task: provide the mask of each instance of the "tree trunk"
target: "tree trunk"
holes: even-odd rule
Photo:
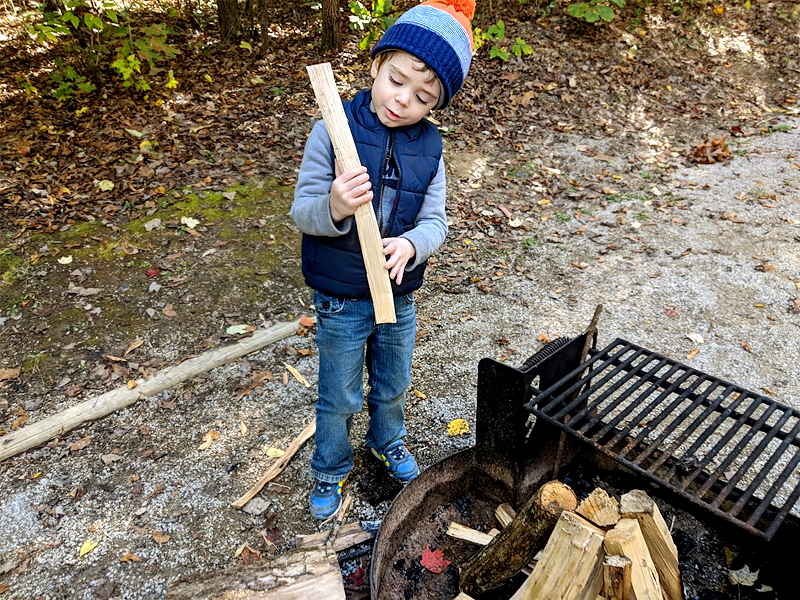
[[[342,34],[339,17],[339,4],[338,0],[322,0],[322,48],[329,51],[340,52],[342,49]]]
[[[268,0],[259,0],[258,3],[259,11],[260,33],[260,46],[259,55],[263,57],[268,52],[269,46],[269,39],[268,35],[269,23]]]
[[[217,0],[218,15],[221,43],[228,44],[234,41],[238,33],[240,22],[238,0]]]

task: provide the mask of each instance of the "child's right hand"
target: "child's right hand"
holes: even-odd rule
[[[332,183],[330,197],[330,210],[333,221],[337,223],[349,216],[353,215],[358,207],[372,200],[373,194],[366,167],[362,166],[340,174],[338,161],[335,166],[337,176]]]

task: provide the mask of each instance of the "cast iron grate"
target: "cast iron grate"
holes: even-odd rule
[[[621,339],[617,339],[603,350],[591,350],[587,361],[543,391],[532,388],[534,397],[525,407],[537,416],[588,443],[638,473],[766,540],[770,540],[800,496],[800,412],[766,397],[713,377]]]

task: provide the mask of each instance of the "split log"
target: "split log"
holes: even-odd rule
[[[395,323],[396,319],[392,289],[388,271],[385,267],[386,261],[376,217],[371,203],[366,203],[357,208],[354,216],[367,274],[368,283],[374,306],[376,323]],[[341,171],[345,172],[361,166],[359,157],[337,89],[330,63],[322,63],[306,67],[308,72],[317,101],[321,109],[323,118]]]
[[[503,503],[497,507],[495,511],[495,515],[502,528],[507,527],[516,515],[516,513],[509,503]]]
[[[633,600],[631,594],[631,560],[625,556],[613,555],[607,555],[603,564],[603,595],[606,600]]]
[[[484,546],[491,542],[494,536],[489,533],[482,532],[472,528],[468,527],[456,522],[451,522],[447,531],[447,535],[456,539]]]
[[[523,585],[512,598],[519,600],[595,600],[603,587],[603,571],[602,567],[604,531],[573,512],[563,511],[544,549],[536,567]]]
[[[276,460],[272,465],[253,487],[241,497],[232,503],[233,507],[241,508],[245,506],[252,498],[256,496],[265,485],[280,474],[286,467],[293,456],[308,439],[314,435],[316,422],[315,417],[309,424],[292,442],[281,457]]]
[[[658,573],[654,565],[639,524],[636,519],[628,518],[622,518],[614,528],[606,533],[604,544],[605,549],[608,554],[625,556],[631,560],[631,587],[636,600],[664,600],[661,590]]]
[[[620,511],[625,518],[635,518],[639,523],[646,543],[659,577],[663,594],[666,600],[683,600],[678,557],[678,552],[668,528],[655,502],[643,490],[634,490],[621,496]]]
[[[106,393],[71,407],[61,412],[31,424],[0,438],[0,461],[35,447],[86,423],[101,418],[141,400],[157,394],[193,377],[261,349],[270,344],[294,334],[300,325],[299,320],[277,324],[265,330],[259,330],[250,337],[190,359],[160,372],[148,379],[140,379],[132,389],[126,386]]]
[[[600,488],[596,488],[584,499],[580,503],[576,512],[596,525],[602,528],[611,528],[621,519],[620,515],[619,506],[615,498],[609,496],[607,492]]]
[[[346,599],[340,568],[335,554],[330,547],[320,547],[312,549],[292,550],[278,556],[244,566],[238,566],[211,573],[201,573],[185,576],[168,585],[165,600],[229,600],[236,598],[251,600],[342,600]]]
[[[362,529],[360,523],[356,522],[348,524],[342,526],[332,544],[333,550],[339,552],[359,544],[369,541],[375,537],[375,533],[370,531],[366,531]],[[329,536],[328,530],[307,535],[298,535],[295,539],[295,547],[299,549],[307,549],[324,546]]]
[[[474,596],[479,596],[496,587],[526,566],[545,545],[562,512],[566,510],[574,511],[577,506],[577,498],[569,486],[557,481],[552,481],[543,485],[524,505],[509,524],[486,546],[464,565],[460,578],[460,585],[462,590]]]

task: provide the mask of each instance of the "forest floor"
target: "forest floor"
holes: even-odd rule
[[[449,237],[432,261],[424,288],[417,294],[419,330],[408,408],[408,443],[424,468],[474,442],[476,365],[483,356],[520,364],[549,339],[582,332],[600,302],[599,345],[620,337],[800,409],[800,120],[800,5],[789,1],[717,10],[708,4],[675,17],[654,6],[627,9],[614,27],[579,27],[563,16],[534,15],[530,6],[504,18],[508,39],[524,38],[534,54],[501,62],[479,50],[464,87],[451,106],[433,116],[444,138],[448,177]],[[35,75],[42,59],[7,37],[0,45],[0,204],[0,441],[59,411],[241,338],[250,331],[313,313],[299,265],[299,234],[287,214],[306,135],[318,115],[304,66],[331,60],[344,98],[368,84],[369,61],[352,38],[340,56],[324,56],[316,50],[314,27],[299,23],[260,60],[239,49],[206,51],[197,39],[173,66],[180,91],[145,99],[112,92],[91,100],[81,115],[49,100],[16,93],[13,82],[19,69]],[[313,417],[316,382],[314,330],[303,327],[295,335],[0,463],[0,595],[4,598],[159,598],[178,576],[242,563],[242,544],[264,556],[293,547],[294,537],[319,528],[307,510],[313,442],[307,443],[248,513],[231,506],[272,463],[267,448],[284,449]],[[398,489],[363,450],[364,415],[352,427],[358,463],[345,488],[354,495],[353,519],[381,520]],[[363,596],[367,581],[351,563],[346,581],[351,598]],[[446,425],[456,418],[467,419],[469,433],[449,437]],[[98,544],[81,556],[86,541]]]

